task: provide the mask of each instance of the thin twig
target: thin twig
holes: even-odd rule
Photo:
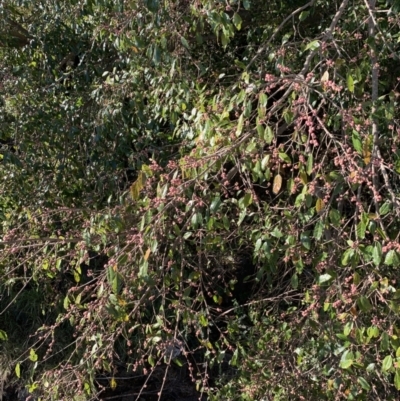
[[[294,11],[285,18],[275,31],[268,41],[259,49],[257,53],[249,63],[246,67],[246,71],[250,70],[249,69],[254,63],[257,59],[259,57],[266,51],[267,51],[269,46],[273,40],[274,40],[277,35],[290,19],[291,19],[297,14],[309,7],[310,7],[314,4],[315,0],[311,0],[310,2],[299,8]]]

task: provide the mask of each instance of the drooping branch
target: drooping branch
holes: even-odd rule
[[[389,193],[392,201],[396,208],[396,213],[398,214],[400,205],[393,190],[386,168],[384,165],[383,160],[379,146],[379,131],[377,121],[375,117],[376,109],[376,103],[378,99],[379,66],[377,54],[375,47],[371,46],[370,51],[371,73],[371,94],[372,106],[371,110],[372,130],[373,141],[372,162],[372,172],[374,191],[374,200],[379,192],[379,179],[376,167],[380,167],[385,184],[385,186]],[[374,39],[377,31],[377,25],[375,17],[374,18],[375,10],[376,0],[364,0],[369,14],[368,25],[368,35],[370,39]],[[375,199],[376,210],[378,211],[377,202]]]

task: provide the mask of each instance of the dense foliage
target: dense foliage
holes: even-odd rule
[[[133,394],[133,399],[164,400],[207,394],[208,400],[395,400],[400,389],[400,284],[397,276],[400,263],[400,128],[398,108],[400,20],[399,1],[255,0],[69,0],[8,0],[0,3],[0,247],[0,386],[10,398],[14,391],[43,400],[95,400]]]

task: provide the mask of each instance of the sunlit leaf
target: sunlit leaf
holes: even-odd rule
[[[133,200],[137,200],[139,197],[140,192],[144,187],[146,179],[146,176],[144,172],[142,171],[141,170],[138,174],[138,177],[136,181],[131,185],[130,189],[130,193]]]
[[[278,194],[282,186],[282,176],[279,174],[277,174],[274,178],[272,189],[272,191],[275,195]]]
[[[347,77],[347,86],[348,90],[352,93],[354,93],[354,82],[353,77],[349,74]]]
[[[265,93],[261,93],[259,96],[259,104],[260,106],[265,107],[267,105],[268,99],[267,95]]]
[[[354,249],[350,249],[352,248],[348,249],[343,253],[341,260],[341,264],[344,266],[347,266],[350,262],[350,261],[354,254]]]
[[[318,198],[316,202],[316,209],[317,213],[319,213],[324,210],[325,205],[323,200],[319,198]]]
[[[372,256],[373,264],[374,262],[375,266],[379,266],[381,262],[382,258],[382,247],[380,243],[376,243],[374,246]]]
[[[15,367],[15,373],[18,379],[19,378],[21,377],[20,367],[20,363],[18,362]]]
[[[319,48],[320,46],[320,44],[318,40],[315,40],[311,42],[306,46],[305,51],[309,50],[312,49],[310,50],[315,50]]]
[[[285,153],[281,152],[279,154],[280,159],[284,161],[286,163],[291,164],[292,162],[291,158]]]
[[[325,91],[326,89],[326,82],[329,81],[329,72],[327,69],[323,74],[321,78],[321,85],[323,90]]]
[[[116,389],[117,385],[117,383],[114,377],[113,376],[110,380],[110,387],[112,390]]]
[[[353,364],[354,361],[352,360],[343,360],[345,361],[341,361],[339,365],[342,369],[346,369],[350,368]]]
[[[31,348],[29,354],[29,358],[31,361],[36,362],[38,360],[38,356],[35,351],[35,350]]]
[[[267,144],[271,144],[274,138],[274,135],[272,130],[270,126],[266,126],[264,133],[264,138]]]
[[[382,364],[382,371],[386,372],[387,371],[393,366],[393,360],[391,355],[388,355],[383,359]]]
[[[398,266],[400,262],[399,258],[396,251],[392,249],[390,250],[389,250],[385,257],[384,264],[390,266]]]
[[[363,239],[365,238],[366,228],[366,224],[362,221],[360,221],[357,225],[356,229],[357,235],[359,239]]]
[[[327,274],[323,274],[318,277],[318,283],[321,284],[325,283],[331,280],[332,278],[332,276],[331,275],[326,273]]]
[[[299,16],[299,20],[302,22],[303,21],[309,16],[310,12],[310,11],[305,10],[301,12]]]

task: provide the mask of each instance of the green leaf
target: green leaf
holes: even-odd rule
[[[210,208],[210,212],[212,213],[216,213],[218,210],[222,202],[221,201],[220,197],[218,196],[219,197],[215,197],[211,203]]]
[[[313,233],[313,235],[316,240],[320,240],[322,237],[324,230],[324,224],[320,219],[315,225]]]
[[[378,241],[374,246],[372,256],[373,263],[378,267],[381,263],[382,257],[382,247],[380,243]]]
[[[5,331],[1,330],[0,331],[0,340],[6,341],[8,338],[7,333]]]
[[[307,165],[306,172],[310,177],[313,171],[314,164],[313,163],[313,155],[314,154],[310,153],[307,160]]]
[[[353,258],[354,253],[354,249],[350,248],[343,253],[343,254],[341,258],[341,262],[342,266],[346,266],[350,263],[352,256]]]
[[[375,370],[376,366],[376,364],[375,363],[371,363],[366,367],[366,371],[369,372],[373,372]]]
[[[230,361],[230,365],[233,366],[237,366],[238,352],[238,348],[236,348],[236,350],[234,352]]]
[[[292,275],[291,281],[291,285],[293,289],[297,289],[298,287],[299,282],[298,281],[298,276],[296,273]]]
[[[148,260],[143,260],[140,265],[139,270],[139,277],[147,277],[148,273]]]
[[[311,11],[302,11],[299,16],[299,20],[302,22],[303,21],[309,16],[310,12]]]
[[[362,295],[357,299],[357,303],[360,309],[364,312],[369,312],[372,308],[372,306],[369,301],[368,298],[363,295]]]
[[[79,293],[76,297],[74,302],[75,302],[76,305],[80,305],[82,294],[83,293]]]
[[[365,378],[361,377],[358,377],[357,382],[358,380],[358,382],[364,390],[368,391],[372,388],[371,387],[368,382],[367,382]]]
[[[386,215],[391,209],[391,204],[388,202],[383,203],[380,207],[379,212],[379,214],[382,216]]]
[[[305,51],[310,50],[308,49],[314,50],[318,49],[320,46],[320,44],[318,40],[315,40],[311,42],[306,46]]]
[[[285,163],[289,164],[293,163],[292,162],[291,158],[285,153],[281,152],[279,154],[280,159],[284,161]]]
[[[239,14],[235,12],[232,19],[233,23],[237,30],[241,30],[242,24],[242,19]]]
[[[202,222],[203,217],[201,213],[199,212],[195,213],[194,213],[191,219],[191,223],[193,228],[197,228]]]
[[[155,365],[155,361],[152,355],[149,355],[148,357],[148,361],[151,366],[154,367]]]
[[[187,49],[191,48],[189,47],[189,43],[187,42],[186,37],[185,39],[182,35],[180,38],[180,39],[183,46]]]
[[[157,12],[157,11],[159,7],[159,0],[146,0],[145,3],[148,10],[154,13]]]
[[[357,224],[356,231],[358,238],[359,239],[361,240],[365,238],[366,228],[366,224],[362,221],[361,221]]]
[[[350,368],[353,364],[353,360],[343,360],[345,361],[341,361],[339,365],[342,369],[346,369]]]
[[[274,138],[274,135],[272,130],[270,126],[268,126],[265,128],[264,135],[264,139],[267,144],[271,144]]]
[[[112,282],[112,289],[114,294],[119,294],[121,289],[123,285],[123,278],[121,274],[117,272],[116,273]],[[146,261],[143,263],[147,263],[147,259]]]
[[[400,369],[397,368],[395,372],[394,381],[394,383],[396,390],[400,390]]]
[[[331,223],[335,226],[339,226],[340,224],[341,217],[339,211],[333,208],[329,210],[329,218]]]
[[[31,361],[36,362],[38,360],[38,356],[35,352],[34,349],[30,349],[30,353],[29,358]]]
[[[247,214],[247,213],[246,209],[243,209],[239,215],[238,224],[237,222],[238,226],[240,226]]]
[[[352,133],[352,141],[354,149],[360,154],[362,154],[362,144],[361,139],[359,133],[355,130],[353,130]]]
[[[68,295],[64,298],[63,305],[64,309],[67,310],[68,310],[68,309],[70,302]]]
[[[18,362],[15,367],[15,373],[18,379],[19,377],[20,379],[20,363]]]
[[[221,44],[225,49],[229,42],[229,37],[226,35],[224,31],[222,32],[221,33]]]
[[[225,230],[229,230],[230,228],[230,222],[227,216],[225,214],[222,219],[223,225]]]
[[[372,326],[367,329],[367,334],[369,338],[378,338],[379,336],[379,328],[375,326]]]
[[[346,337],[351,333],[351,332],[353,328],[353,322],[349,322],[347,323],[346,324],[344,328],[343,333]]]
[[[259,96],[259,105],[263,106],[261,107],[266,107],[268,100],[268,98],[266,94],[265,93],[261,93]]]
[[[252,202],[253,198],[252,199],[252,194],[250,193],[246,193],[244,197],[240,199],[243,200],[242,204],[243,208],[247,208]],[[240,204],[239,205],[240,207]]]
[[[76,268],[73,273],[74,279],[76,283],[79,283],[81,279],[81,275],[80,270],[79,272]]]
[[[256,129],[258,134],[261,139],[264,139],[265,134],[265,130],[263,125],[259,124],[258,124]]]
[[[183,365],[182,361],[178,358],[174,358],[173,360],[174,364],[175,364],[180,367],[184,366]]]
[[[244,120],[244,114],[242,113],[239,118],[236,132],[236,136],[240,136],[243,130]]]
[[[393,360],[391,355],[387,355],[382,362],[382,371],[385,372],[386,372],[392,368],[393,364]]]
[[[264,156],[261,162],[261,168],[264,172],[266,170],[269,164],[270,159],[270,155],[268,154],[265,156]]]
[[[354,93],[354,82],[353,77],[349,74],[347,77],[347,86],[348,90],[352,93]]]
[[[200,324],[204,327],[207,327],[208,326],[208,322],[207,318],[203,315],[202,314],[199,316],[199,320]]]
[[[390,342],[389,335],[385,332],[383,332],[382,335],[380,344],[380,348],[382,351],[386,351],[388,350],[390,346]]]
[[[160,63],[161,59],[161,50],[159,46],[155,46],[153,51],[153,55],[152,59],[155,65],[158,65]]]
[[[350,360],[354,360],[354,355],[351,351],[347,350],[345,350],[342,355],[341,357],[341,361]]]
[[[390,250],[386,255],[384,262],[385,265],[390,266],[398,266],[399,264],[399,258],[395,250]]]
[[[301,243],[305,249],[310,250],[311,248],[311,242],[309,234],[306,232],[304,232],[300,234],[300,239]]]

